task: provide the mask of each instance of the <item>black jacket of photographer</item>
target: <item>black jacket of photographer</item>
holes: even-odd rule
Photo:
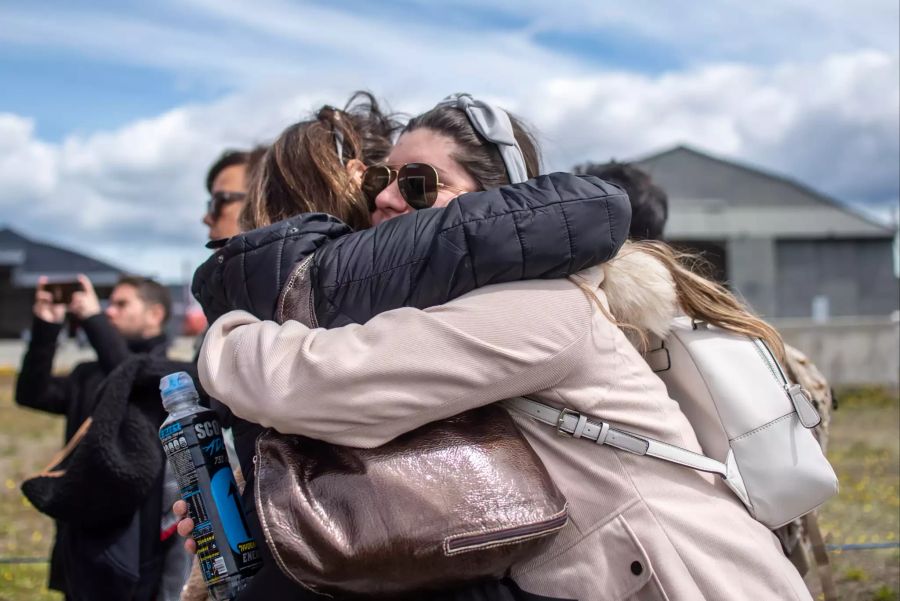
[[[67,376],[54,376],[52,370],[57,344],[63,325],[44,321],[34,317],[30,342],[22,363],[16,386],[16,402],[21,406],[65,416],[65,442],[68,442],[92,411],[102,382],[118,366],[137,353],[164,356],[167,348],[166,338],[162,335],[146,339],[129,340],[124,338],[101,312],[80,323],[97,355],[97,360],[78,364]],[[51,558],[49,588],[68,593],[62,565],[78,559],[65,557],[61,543],[71,532],[65,523],[57,522],[57,534]],[[149,523],[145,536],[159,536],[158,522],[152,532]]]

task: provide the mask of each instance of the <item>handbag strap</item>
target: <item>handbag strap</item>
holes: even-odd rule
[[[726,464],[704,455],[700,454],[628,431],[611,427],[609,423],[589,418],[574,410],[566,408],[558,409],[527,397],[517,397],[500,402],[508,409],[518,411],[542,423],[555,427],[560,435],[586,439],[600,445],[606,445],[638,455],[646,455],[700,471],[717,474],[728,480],[730,474]]]

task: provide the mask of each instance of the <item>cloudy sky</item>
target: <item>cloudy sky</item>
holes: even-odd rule
[[[354,89],[370,89],[399,111],[420,113],[449,92],[468,91],[497,101],[529,120],[542,139],[547,169],[566,169],[583,161],[636,158],[681,143],[787,174],[843,201],[887,216],[900,197],[900,11],[896,0],[718,0],[710,2],[571,0],[428,0],[316,2],[269,0],[163,0],[154,2],[44,0],[2,2],[0,14],[0,223],[35,238],[71,246],[125,267],[174,281],[205,257],[205,229],[200,222],[205,200],[204,171],[223,148],[264,142],[323,103],[340,105]]]

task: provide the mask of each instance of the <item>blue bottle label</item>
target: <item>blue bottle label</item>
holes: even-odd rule
[[[197,545],[197,553],[202,573],[208,585],[213,585],[228,577],[239,574],[250,576],[262,566],[257,543],[250,535],[239,493],[228,459],[220,426],[213,412],[204,411],[163,426],[159,432],[162,445],[179,481],[182,498],[187,502],[190,516],[195,524],[192,535]]]

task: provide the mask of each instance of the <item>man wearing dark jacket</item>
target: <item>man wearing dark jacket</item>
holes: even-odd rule
[[[67,443],[92,411],[102,382],[117,366],[136,354],[165,355],[167,345],[163,327],[169,316],[171,302],[167,289],[154,281],[138,277],[123,277],[113,289],[106,312],[102,311],[99,300],[91,282],[86,276],[79,275],[81,290],[74,293],[68,305],[55,303],[52,295],[46,288],[47,280],[44,276],[39,280],[33,308],[34,317],[30,343],[21,367],[16,388],[16,401],[19,405],[66,416],[65,439]],[[52,367],[57,342],[67,312],[79,321],[97,355],[97,360],[77,365],[68,376],[52,376]],[[66,593],[69,598],[78,592],[67,590],[66,563],[71,559],[64,554],[61,542],[70,526],[57,522],[57,538],[51,559],[49,587]],[[159,536],[159,523],[153,528],[148,528],[148,536]]]

